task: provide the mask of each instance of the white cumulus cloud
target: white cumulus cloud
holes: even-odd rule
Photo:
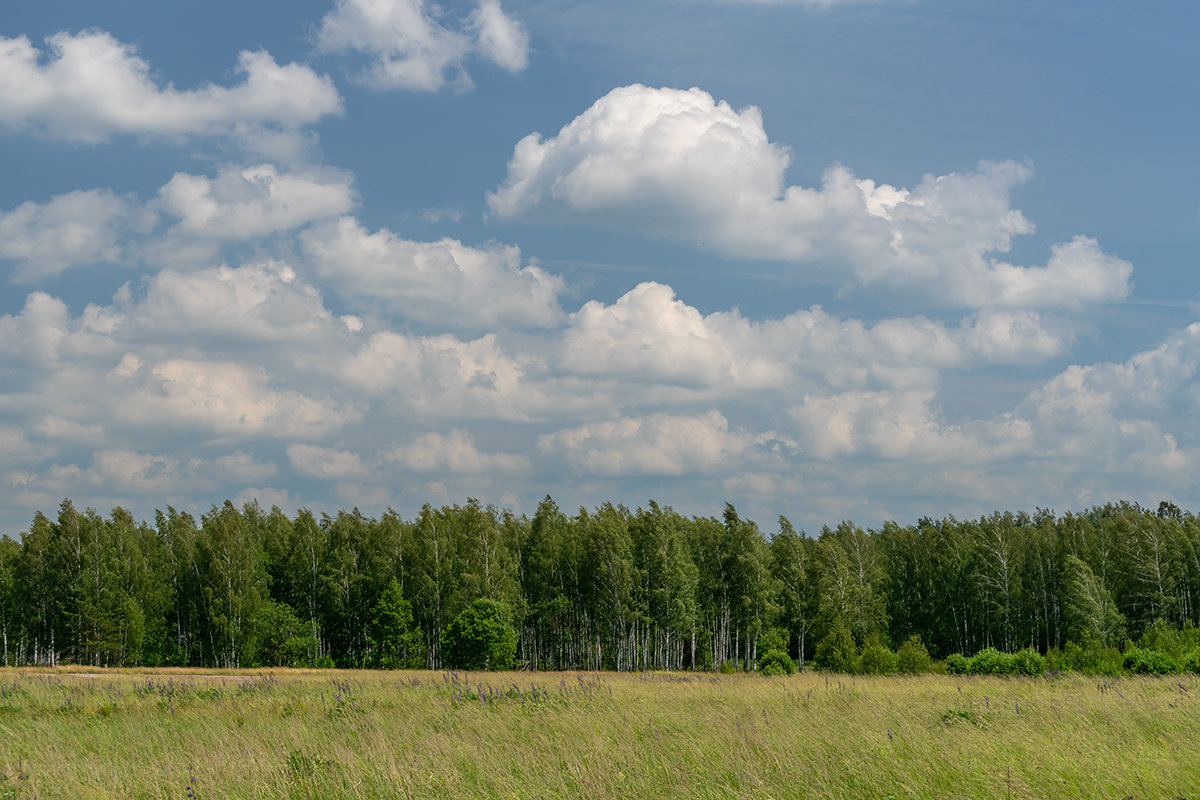
[[[1081,237],[1055,247],[1046,266],[1021,267],[997,259],[1010,249],[1012,237],[1033,231],[1033,225],[1010,203],[1011,192],[1031,177],[1029,167],[1012,162],[982,163],[973,171],[926,177],[912,190],[861,179],[841,164],[827,169],[819,189],[785,185],[788,150],[768,139],[758,108],[737,110],[697,88],[682,90],[635,85],[614,89],[548,139],[533,133],[516,144],[505,181],[486,200],[497,217],[604,224],[711,246],[731,256],[776,259],[841,272],[857,284],[921,292],[939,302],[975,308],[1000,307],[1041,308],[1120,299],[1129,293],[1130,264],[1101,251],[1096,241]]]
[[[225,265],[191,272],[163,269],[147,280],[144,295],[138,300],[121,295],[119,306],[139,334],[156,341],[195,341],[200,338],[236,339],[243,346],[252,343],[308,343],[333,337],[343,327],[324,306],[320,293],[302,280],[290,266],[277,262],[261,262],[234,268]]]
[[[159,136],[226,135],[257,128],[297,128],[342,110],[341,100],[331,80],[298,63],[279,65],[266,51],[242,51],[235,71],[244,79],[232,87],[208,85],[192,90],[180,90],[170,84],[161,85],[134,47],[122,43],[105,31],[92,30],[74,34],[61,32],[47,38],[47,52],[37,50],[27,37],[0,38],[0,125],[39,132],[51,137],[84,142],[103,142],[115,134],[155,135]]]
[[[315,220],[344,214],[355,205],[355,195],[350,174],[334,169],[281,173],[273,164],[261,164],[244,168],[227,167],[220,170],[216,178],[177,172],[159,191],[159,204],[165,212],[179,219],[177,230],[186,234],[223,239],[251,239],[302,226]]]
[[[498,0],[482,0],[469,18],[456,22],[442,19],[441,9],[422,0],[337,0],[335,7],[323,20],[318,35],[318,47],[325,52],[358,52],[374,59],[359,77],[376,88],[436,91],[448,83],[467,88],[472,84],[464,64],[473,55],[477,55],[511,72],[518,72],[526,67],[530,42],[523,26],[503,11]]]
[[[462,429],[455,429],[446,434],[431,432],[416,437],[413,441],[395,448],[384,456],[384,460],[415,472],[428,473],[512,475],[530,470],[530,460],[523,455],[504,453],[486,453],[480,451],[470,433]]]
[[[324,435],[361,416],[361,412],[352,406],[317,399],[295,389],[273,389],[270,376],[266,369],[229,362],[203,361],[181,358],[169,358],[128,376],[115,372],[112,377],[115,384],[124,386],[128,392],[125,401],[114,411],[126,421],[151,422],[192,425],[219,435],[266,436],[297,439],[306,439]]]
[[[942,370],[986,363],[1035,363],[1060,354],[1065,348],[1064,336],[1045,324],[1037,312],[983,311],[954,327],[921,317],[887,319],[872,325],[835,316],[816,306],[781,318],[753,322],[733,310],[705,315],[676,297],[672,287],[649,281],[638,285],[611,305],[591,300],[572,316],[563,337],[562,365],[575,373],[600,377],[621,377],[635,382],[673,383],[734,395],[750,390],[810,389],[815,385],[842,388],[934,386]]]
[[[434,242],[416,242],[402,238],[385,229],[370,233],[352,217],[343,218],[302,232],[303,251],[311,258],[319,272],[344,295],[383,301],[410,318],[451,328],[487,328],[497,326],[524,328],[552,326],[563,317],[557,298],[565,289],[563,281],[532,264],[521,266],[520,251],[514,246],[492,245],[478,249],[449,238]]]
[[[95,189],[84,191],[75,191],[53,197],[46,203],[25,202],[8,212],[0,211],[0,258],[16,261],[15,281],[30,282],[56,275],[73,266],[101,263],[116,264],[123,261],[125,253],[122,243],[123,235],[129,227],[144,229],[153,220],[128,198],[119,196],[108,190]]]
[[[292,444],[287,447],[287,454],[291,467],[300,474],[309,477],[330,480],[341,480],[364,477],[369,473],[359,454],[349,451],[305,444]]]
[[[709,472],[738,457],[755,442],[755,438],[745,433],[730,431],[727,419],[718,411],[712,410],[699,416],[684,416],[661,413],[640,417],[623,417],[617,420],[596,422],[541,435],[537,447],[544,453],[562,454],[577,471],[600,475],[682,475],[694,472]]]

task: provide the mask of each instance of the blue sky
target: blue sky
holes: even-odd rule
[[[145,517],[163,505],[200,512],[227,498],[327,511],[358,506],[368,513],[477,499],[529,513],[547,492],[564,507],[657,500],[690,514],[717,514],[726,499],[766,525],[782,513],[803,527],[1040,507],[1065,511],[1117,499],[1199,506],[1200,210],[1195,47],[1200,17],[1186,2],[997,3],[902,0],[605,2],[357,0],[101,4],[51,1],[8,9],[0,27],[0,267],[7,273],[0,313],[0,526],[13,535],[65,497],[105,512],[120,504]]]

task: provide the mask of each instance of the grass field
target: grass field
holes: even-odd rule
[[[902,797],[991,798],[1200,798],[1200,681],[1191,675],[1176,679],[897,677],[841,677],[810,673],[770,679],[755,675],[365,672],[274,672],[208,673],[0,669],[0,798],[599,798],[875,798]]]

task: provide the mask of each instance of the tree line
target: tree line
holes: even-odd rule
[[[993,648],[1000,652],[1046,651],[1072,643],[1116,647],[1156,624],[1182,630],[1200,625],[1200,518],[1164,501],[1155,512],[1124,501],[1069,514],[998,512],[973,520],[923,518],[915,524],[865,529],[847,521],[808,536],[783,517],[767,532],[726,504],[722,517],[689,517],[654,502],[635,510],[609,504],[568,515],[547,496],[531,517],[477,503],[425,508],[412,520],[390,510],[375,519],[356,510],[318,515],[225,502],[197,518],[167,506],[149,525],[119,507],[105,517],[63,501],[54,520],[39,512],[20,538],[0,537],[0,648],[4,665],[72,663],[102,666],[175,665],[230,667],[266,665],[443,668],[461,658],[461,631],[500,624],[514,636],[516,664],[533,669],[753,669],[762,650],[782,648],[796,659],[812,658],[824,642],[848,641],[856,648],[896,647],[916,636],[935,658]]]

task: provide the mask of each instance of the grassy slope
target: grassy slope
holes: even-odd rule
[[[1160,797],[1200,796],[1200,682],[1196,679],[1017,679],[942,677],[853,678],[807,674],[784,678],[671,674],[633,675],[274,672],[206,677],[161,673],[110,672],[89,676],[62,671],[0,670],[0,797],[185,798],[190,785],[196,798],[613,798]]]

